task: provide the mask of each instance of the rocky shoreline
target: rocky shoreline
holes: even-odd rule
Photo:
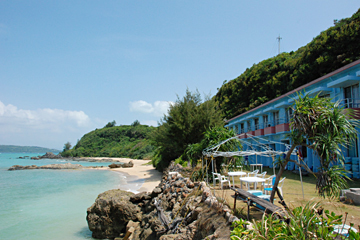
[[[50,159],[62,159],[68,161],[79,161],[79,162],[83,161],[90,162],[119,162],[119,160],[118,159],[106,158],[95,158],[77,157],[64,157],[59,153],[60,154],[55,154],[51,152],[47,152],[47,153],[41,156],[33,157],[29,158],[31,157],[27,156],[19,157],[19,159],[25,159],[30,158],[31,160]]]
[[[53,169],[57,170],[68,169],[74,169],[93,168],[103,168],[103,166],[97,166],[85,167],[79,164],[76,164],[66,163],[64,164],[50,164],[41,166],[33,165],[24,166],[20,165],[14,165],[8,169],[10,171],[19,170],[23,170],[40,169]]]
[[[83,166],[79,164],[65,163],[63,164],[50,164],[41,166],[33,165],[21,166],[23,165],[14,165],[8,169],[9,171],[20,170],[43,169],[52,169],[56,170],[69,169],[80,169],[89,168],[93,169],[104,168],[104,166]],[[128,163],[118,164],[111,164],[107,167],[112,168],[129,168],[134,166],[133,162],[131,159]]]
[[[107,191],[99,195],[95,202],[87,211],[87,222],[94,238],[104,239],[104,238],[120,240],[121,239],[128,239],[137,240],[144,239],[151,240],[159,239],[163,240],[188,239],[230,239],[230,228],[233,221],[238,220],[232,213],[228,206],[218,201],[212,194],[205,182],[193,182],[188,178],[182,176],[183,168],[179,165],[172,163],[168,169],[164,172],[161,183],[150,193],[143,192],[136,194],[116,189]]]
[[[63,163],[65,164],[50,164],[41,166],[33,165],[21,166],[23,165],[14,165],[8,169],[9,171],[18,170],[44,169],[54,169],[58,170],[65,169],[73,169],[94,168],[104,168],[104,166],[88,166],[88,167],[80,165],[81,164]],[[63,158],[60,154],[56,155],[54,153],[48,152],[45,155],[36,157],[34,157],[30,158],[34,160],[45,159],[61,159],[75,161],[99,162],[119,162],[119,160],[115,160],[106,158],[100,159],[95,159],[77,158],[79,159],[71,158]],[[124,163],[113,163],[108,166],[110,168],[130,168],[134,166],[133,160],[128,161],[130,162]],[[21,159],[25,159],[29,157],[27,156],[23,157],[18,157]]]

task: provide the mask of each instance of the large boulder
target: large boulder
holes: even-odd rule
[[[125,163],[121,166],[124,168],[129,168],[134,166],[133,160],[131,160],[127,163]]]
[[[118,237],[121,232],[125,232],[126,226],[130,220],[135,222],[142,220],[141,209],[130,201],[130,197],[135,194],[128,192],[116,189],[110,190],[103,193],[98,196],[95,202],[91,207],[87,209],[87,220],[89,228],[92,232],[92,237],[101,239],[108,238],[113,238]]]
[[[54,153],[50,152],[46,152],[46,154],[42,156],[39,156],[39,158],[44,159],[42,158],[53,159],[61,159],[62,157],[60,154],[56,155]]]

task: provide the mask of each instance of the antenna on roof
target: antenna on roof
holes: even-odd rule
[[[277,36],[278,44],[278,54],[280,54],[280,40],[283,38],[280,37],[280,33],[278,37]]]

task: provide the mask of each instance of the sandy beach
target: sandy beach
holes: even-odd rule
[[[126,177],[130,179],[133,175],[139,179],[143,179],[143,183],[140,187],[139,189],[133,189],[139,192],[151,192],[160,182],[162,178],[162,173],[158,171],[150,164],[146,164],[152,160],[143,160],[123,158],[110,158],[113,160],[124,163],[128,163],[129,161],[133,160],[134,166],[131,168],[118,168],[110,169],[109,167],[109,170],[124,173],[129,176]],[[96,157],[90,159],[96,159],[97,160],[102,159],[106,159],[108,158],[102,157],[94,158]],[[120,189],[124,190],[128,190],[126,186],[123,189],[120,185]]]

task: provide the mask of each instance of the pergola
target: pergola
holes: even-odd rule
[[[271,157],[273,160],[275,156],[279,156],[283,154],[287,154],[290,149],[291,145],[281,142],[266,139],[261,137],[243,133],[239,135],[229,138],[203,150],[203,156],[210,157],[212,158],[212,170],[214,173],[214,168],[213,157],[226,157],[243,156],[243,157],[255,155],[256,163],[257,165],[257,156]],[[223,151],[219,151],[220,147],[233,139],[239,142],[236,150],[235,148],[234,151],[225,152]],[[285,150],[275,150],[269,146],[273,144],[277,144],[281,146],[280,148]],[[297,149],[290,154],[297,156]],[[302,184],[301,168],[299,168],[301,180]],[[275,175],[275,167],[273,164],[273,170]],[[207,166],[207,159],[206,161],[206,168]],[[208,174],[207,177],[208,180]]]
[[[261,137],[243,133],[243,134],[229,138],[213,146],[207,148],[203,150],[203,155],[209,157],[217,157],[221,156],[223,157],[244,156],[250,156],[255,155],[271,157],[278,155],[285,154],[289,151],[291,145],[281,142],[274,141],[262,138]],[[234,139],[239,142],[238,151],[224,152],[219,150],[220,147],[227,142]],[[284,146],[284,150],[275,150],[270,147],[270,144],[278,144]],[[296,152],[293,152],[292,155],[296,155]],[[246,136],[246,139],[241,137]]]

